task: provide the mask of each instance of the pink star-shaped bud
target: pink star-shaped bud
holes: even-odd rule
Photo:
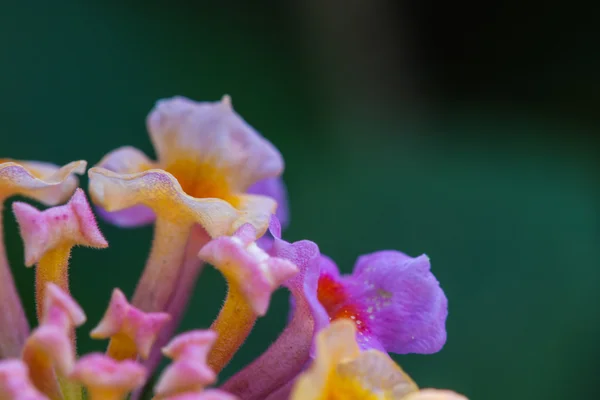
[[[40,261],[47,252],[62,245],[79,245],[97,248],[105,248],[109,245],[97,227],[95,218],[82,189],[77,189],[69,202],[62,206],[53,207],[44,211],[40,211],[26,203],[18,202],[13,203],[13,210],[18,221],[25,248],[25,261],[27,266],[32,266]]]
[[[138,354],[144,359],[148,357],[158,335],[163,326],[168,322],[170,318],[169,314],[160,312],[150,313],[144,312],[129,304],[125,296],[119,289],[114,289],[108,308],[103,318],[97,326],[91,333],[91,337],[99,339],[112,338],[111,346],[113,346],[113,351],[109,346],[109,354],[114,358],[121,359],[132,358]]]
[[[203,330],[196,330],[178,336],[174,339],[163,349],[163,353],[168,357],[174,360],[172,364],[166,368],[155,387],[155,394],[160,397],[169,396],[182,393],[191,392],[197,392],[203,390],[206,385],[213,383],[216,379],[216,374],[211,370],[206,361],[209,352],[216,339],[216,335],[213,331]]]

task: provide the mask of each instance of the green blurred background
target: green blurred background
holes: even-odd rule
[[[130,144],[152,154],[143,120],[157,99],[178,94],[201,100],[216,100],[228,92],[237,111],[277,146],[286,158],[285,179],[289,187],[292,223],[286,234],[287,240],[312,239],[347,272],[360,254],[389,248],[431,256],[433,270],[449,297],[448,343],[438,355],[395,357],[421,386],[449,387],[474,399],[600,399],[600,390],[594,380],[600,370],[600,250],[597,118],[600,82],[593,9],[578,12],[575,4],[555,9],[541,2],[511,3],[357,1],[221,2],[181,1],[40,1],[4,2],[0,14],[1,156],[63,163],[80,158],[95,164],[108,150]],[[131,295],[149,249],[153,229],[120,230],[101,223],[111,248],[103,251],[75,249],[71,269],[73,294],[86,309],[89,321],[80,332],[81,350],[102,350],[106,343],[91,341],[85,333],[100,319],[114,285]],[[279,291],[272,306],[223,376],[229,375],[264,350],[284,326],[287,312],[287,293]],[[211,269],[205,270],[182,328],[207,327],[218,311],[226,288],[220,275]],[[8,252],[30,319],[34,319],[33,270],[23,268],[22,245],[12,216],[5,210]]]

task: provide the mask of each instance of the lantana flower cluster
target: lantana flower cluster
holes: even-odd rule
[[[336,264],[309,239],[290,243],[282,238],[282,231],[289,223],[286,189],[281,177],[285,165],[279,151],[236,113],[228,96],[217,102],[198,102],[179,97],[159,101],[147,117],[147,128],[156,152],[156,161],[131,146],[114,149],[87,171],[89,178],[88,196],[78,185],[77,175],[86,173],[86,161],[75,161],[61,167],[43,162],[0,160],[0,205],[16,194],[50,207],[42,210],[21,201],[11,204],[24,245],[26,267],[34,267],[37,326],[31,329],[15,287],[2,240],[0,236],[0,400],[100,400],[139,399],[147,392],[156,400],[278,400],[357,399],[458,400],[466,398],[451,391],[420,388],[387,354],[436,353],[446,342],[447,299],[431,270],[428,256],[411,257],[393,249],[360,256],[351,275],[341,275]],[[131,300],[115,287],[104,315],[90,334],[93,339],[109,341],[105,352],[77,355],[75,330],[87,320],[84,311],[70,294],[68,270],[74,245],[102,249],[110,245],[96,224],[96,216],[125,229],[153,223],[154,235],[151,251]],[[257,319],[267,314],[272,293],[282,286],[290,291],[290,317],[286,327],[262,355],[223,382],[217,378],[249,335]],[[225,301],[215,321],[208,327],[174,335],[204,265],[211,265],[222,273],[229,286]],[[158,376],[153,387],[147,387],[163,356],[171,362]]]

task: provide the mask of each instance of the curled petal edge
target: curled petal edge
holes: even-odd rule
[[[57,166],[53,164],[33,161],[20,161],[6,160],[0,164],[0,197],[8,197],[17,194],[32,198],[46,205],[55,205],[65,201],[70,197],[77,187],[79,181],[73,174],[84,174],[88,162],[81,160],[72,162],[61,167]]]
[[[274,200],[263,196],[244,195],[240,196],[240,208],[236,209],[226,201],[215,198],[195,198],[186,194],[177,180],[172,174],[160,169],[152,169],[138,173],[130,174],[121,174],[99,167],[95,167],[88,170],[90,194],[94,203],[109,212],[119,211],[140,205],[152,208],[155,213],[160,213],[164,210],[168,210],[169,218],[176,222],[184,224],[198,223],[203,226],[211,237],[216,237],[233,234],[237,229],[246,223],[252,224],[261,236],[268,227],[270,216],[275,210],[276,204]]]

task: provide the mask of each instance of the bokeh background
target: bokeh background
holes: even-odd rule
[[[474,399],[529,399],[600,398],[595,379],[600,371],[600,233],[599,142],[597,138],[600,82],[595,4],[580,8],[574,1],[555,8],[544,2],[506,2],[292,1],[117,1],[30,1],[2,3],[0,18],[0,76],[1,156],[64,163],[79,158],[95,164],[107,151],[130,144],[152,154],[143,119],[157,99],[180,94],[199,100],[217,100],[227,92],[238,112],[281,150],[286,160],[285,179],[289,187],[292,223],[285,235],[288,240],[312,239],[347,272],[360,254],[388,248],[431,256],[433,270],[449,297],[448,343],[439,354],[395,357],[421,386],[449,387]],[[153,228],[122,230],[101,223],[111,248],[103,251],[75,249],[71,269],[73,293],[87,311],[89,321],[79,335],[81,350],[103,350],[105,343],[91,341],[85,333],[100,319],[114,285],[131,294],[147,256]],[[279,291],[271,308],[223,376],[230,374],[265,349],[285,324],[288,294]],[[226,286],[217,271],[205,270],[182,328],[207,327],[218,311]],[[30,318],[34,321],[33,270],[23,267],[22,243],[7,206],[5,227],[10,260]]]

